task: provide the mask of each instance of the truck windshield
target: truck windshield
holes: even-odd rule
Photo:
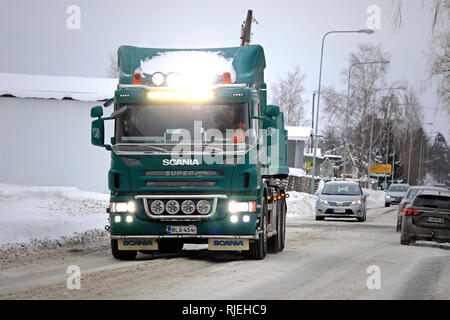
[[[213,141],[222,144],[235,142],[231,133],[239,129],[243,132],[249,128],[249,112],[247,103],[237,103],[235,104],[191,104],[187,105],[177,104],[158,105],[138,104],[119,105],[116,112],[116,143],[131,146],[138,148],[142,145],[154,145],[163,146],[165,150],[179,143],[186,143],[191,144],[195,142],[209,143]]]

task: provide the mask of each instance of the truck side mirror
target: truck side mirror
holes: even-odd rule
[[[97,119],[92,121],[91,128],[91,143],[96,146],[104,147],[104,120],[100,118]]]
[[[280,110],[278,106],[272,105],[267,105],[265,113],[268,117],[276,117],[280,115]]]
[[[103,108],[100,106],[95,106],[91,108],[91,117],[94,118],[99,118],[103,116]]]
[[[108,150],[112,150],[110,145],[105,145],[104,142],[104,124],[105,118],[101,118],[103,115],[103,108],[100,106],[96,106],[91,108],[91,117],[96,118],[98,119],[93,120],[91,124],[91,141],[92,145],[103,147],[104,147]]]

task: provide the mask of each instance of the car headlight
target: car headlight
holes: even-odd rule
[[[362,203],[362,201],[360,200],[356,200],[358,201],[352,201],[352,205],[361,205]]]
[[[131,201],[127,202],[111,202],[110,205],[110,212],[113,213],[126,213],[126,212],[130,213],[134,213],[136,210],[135,202],[134,201]]]
[[[256,202],[252,201],[239,202],[231,200],[228,204],[228,210],[230,213],[245,212],[255,212],[256,210]]]
[[[327,200],[319,199],[319,201],[321,204],[328,205],[328,201]]]
[[[390,198],[390,195],[386,194],[386,198]]]

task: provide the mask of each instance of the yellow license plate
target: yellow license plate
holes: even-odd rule
[[[157,239],[120,239],[122,240],[118,240],[118,249],[121,250],[158,250],[158,244],[156,240]]]
[[[228,250],[226,251],[235,250],[249,250],[249,239],[237,239],[239,238],[231,239],[223,239],[217,238],[219,239],[209,239],[208,242],[208,250]]]

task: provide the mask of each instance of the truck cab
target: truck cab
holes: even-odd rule
[[[287,137],[282,113],[277,106],[267,105],[264,78],[265,61],[263,47],[256,45],[242,47],[203,49],[158,49],[121,46],[118,51],[120,75],[119,83],[111,104],[114,110],[109,117],[103,117],[103,105],[91,109],[92,122],[91,141],[93,145],[103,147],[111,152],[111,167],[108,173],[108,184],[111,191],[109,213],[112,255],[122,260],[134,259],[138,252],[172,252],[181,250],[184,243],[207,243],[209,250],[238,250],[250,259],[263,259],[267,251],[278,252],[283,250],[285,242],[286,196],[285,187],[288,174],[287,159]],[[105,144],[104,121],[114,121],[114,133],[110,144]]]

